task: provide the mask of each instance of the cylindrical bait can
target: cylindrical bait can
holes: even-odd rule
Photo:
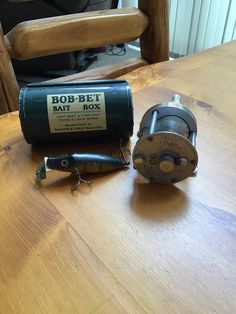
[[[133,111],[131,90],[129,84],[124,80],[102,80],[98,81],[76,82],[56,83],[52,82],[31,84],[21,89],[19,100],[19,112],[22,130],[25,138],[28,143],[41,143],[69,141],[92,138],[127,138],[133,135]]]

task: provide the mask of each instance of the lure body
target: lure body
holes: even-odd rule
[[[74,173],[102,173],[112,171],[119,169],[127,168],[130,163],[124,160],[115,158],[111,156],[103,154],[81,154],[76,153],[72,154],[55,157],[44,157],[44,163],[37,169],[36,176],[38,180],[46,179],[46,172],[51,170],[55,170]]]

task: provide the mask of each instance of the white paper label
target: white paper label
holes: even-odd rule
[[[104,92],[97,92],[95,93],[65,94],[61,94],[47,95],[47,104],[49,124],[51,133],[77,132],[102,130],[106,130],[107,127],[106,122],[106,118],[105,97]]]

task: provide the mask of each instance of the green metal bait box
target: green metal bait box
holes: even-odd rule
[[[39,143],[71,141],[79,139],[98,138],[127,138],[133,135],[133,111],[131,90],[129,84],[123,80],[104,80],[102,81],[72,82],[60,83],[43,83],[31,84],[21,89],[19,100],[19,112],[22,130],[25,138],[28,143]]]

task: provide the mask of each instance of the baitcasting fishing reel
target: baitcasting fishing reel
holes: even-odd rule
[[[139,139],[136,144],[133,153],[133,158],[134,168],[142,175],[150,181],[161,183],[173,183],[181,181],[192,175],[196,172],[198,161],[198,155],[196,149],[196,144],[197,128],[196,119],[189,109],[181,105],[179,95],[174,95],[171,102],[158,104],[149,109],[144,115],[140,124],[140,128],[138,134]]]

